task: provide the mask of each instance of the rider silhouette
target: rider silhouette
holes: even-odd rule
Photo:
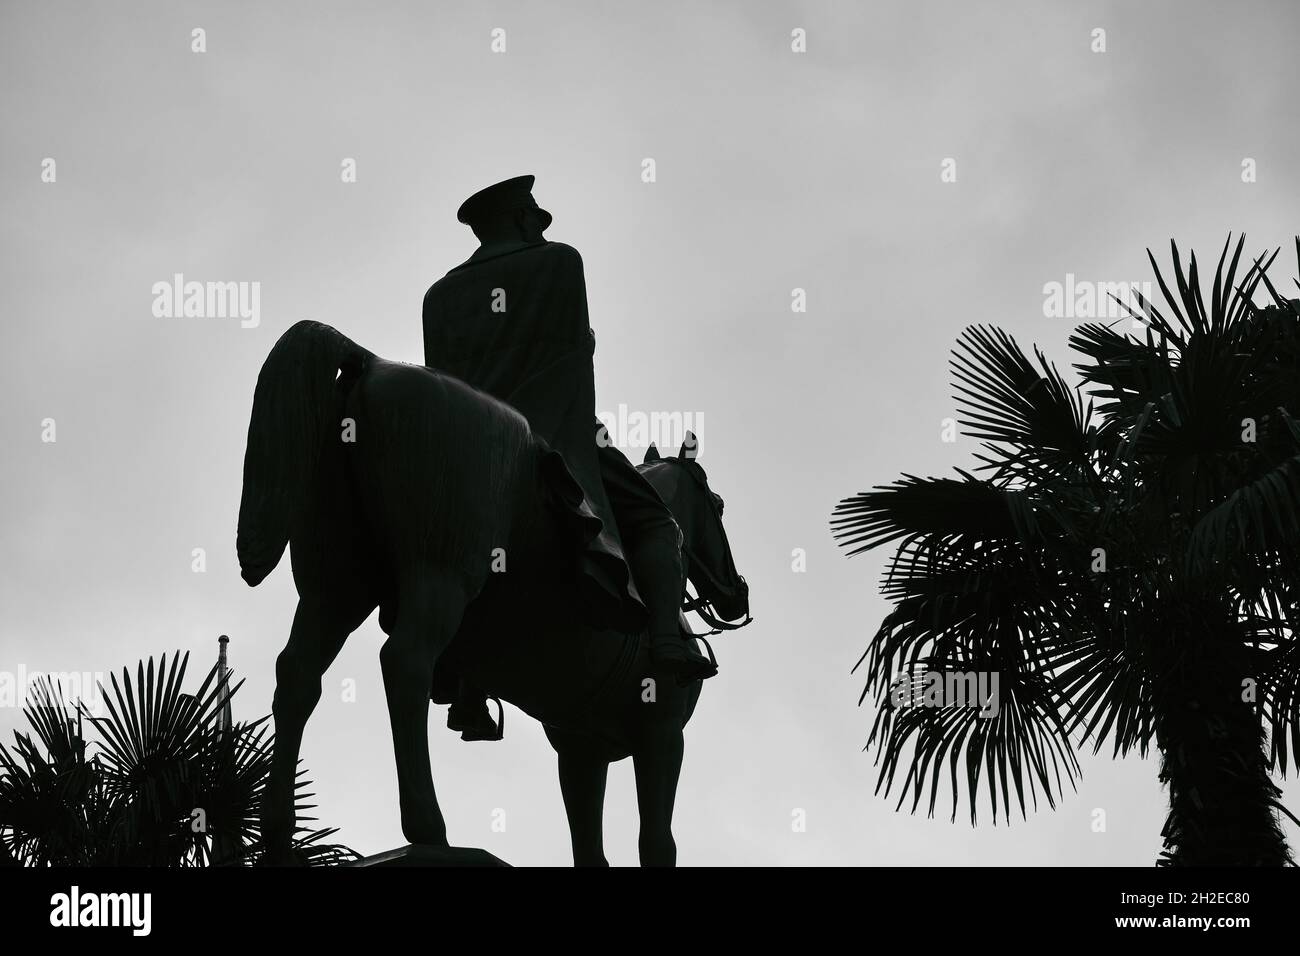
[[[559,451],[585,494],[584,509],[602,520],[602,531],[587,541],[579,560],[579,599],[590,624],[623,630],[648,629],[652,662],[682,682],[714,676],[717,667],[683,639],[678,621],[685,577],[681,532],[667,507],[647,481],[611,443],[595,415],[593,350],[581,256],[572,247],[542,238],[553,217],[532,198],[533,176],[525,175],[494,184],[470,196],[458,209],[457,220],[470,226],[481,244],[468,260],[450,271],[427,291],[423,304],[425,362],[517,408],[552,449]],[[485,693],[462,683],[446,722],[466,740],[499,739],[498,728],[487,710]]]

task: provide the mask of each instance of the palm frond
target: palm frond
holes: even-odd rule
[[[1029,361],[1012,337],[998,329],[976,326],[964,330],[950,361],[960,420],[967,435],[1001,446],[1002,460],[997,467],[1004,473],[1014,474],[1028,467],[1066,475],[1086,474],[1091,468],[1092,446],[1085,428],[1084,407],[1080,395],[1067,385],[1057,369],[1048,362],[1040,351],[1035,350],[1036,365]]]
[[[13,859],[28,865],[123,865],[194,866],[254,864],[262,857],[260,806],[271,764],[274,743],[266,718],[224,729],[216,722],[223,694],[215,665],[194,695],[182,691],[188,657],[140,661],[134,677],[126,670],[111,677],[112,695],[103,693],[109,715],[97,718],[79,703],[75,711],[86,727],[97,731],[96,756],[88,758],[75,721],[51,684],[40,687],[25,712],[37,738],[18,733],[12,751],[0,744],[0,845]],[[299,773],[295,779],[296,849],[304,862],[326,866],[356,857],[347,847],[323,842],[337,831],[309,828],[309,782]],[[232,697],[242,684],[229,689]]]
[[[947,538],[962,536],[978,539],[1000,538],[1028,541],[1036,536],[1036,521],[1032,505],[1023,492],[998,488],[961,472],[962,479],[926,478],[905,475],[898,482],[843,499],[836,507],[831,522],[833,534],[852,555],[904,538],[925,535]]]

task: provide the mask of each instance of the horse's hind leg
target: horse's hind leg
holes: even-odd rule
[[[595,753],[579,739],[548,729],[546,734],[557,751],[559,779],[571,836],[574,865],[604,867],[609,865],[604,853],[603,842],[603,813],[609,762],[603,755]]]
[[[437,658],[459,629],[468,597],[459,577],[434,567],[409,571],[399,582],[396,619],[391,632],[379,653],[388,705],[398,777],[402,828],[405,837],[412,843],[447,847],[446,827],[436,797],[431,770],[428,745],[429,691]]]
[[[639,853],[642,866],[676,866],[676,848],[671,829],[672,817],[684,748],[681,725],[663,721],[648,728],[633,756],[640,823],[639,840]]]
[[[275,730],[272,764],[262,806],[262,827],[268,862],[289,863],[289,851],[295,823],[293,790],[304,727],[321,697],[321,678],[339,652],[347,637],[361,624],[374,608],[375,602],[362,594],[343,590],[327,594],[308,594],[300,596],[288,643],[277,659],[273,710]]]

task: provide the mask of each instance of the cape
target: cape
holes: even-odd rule
[[[630,575],[616,523],[602,481],[597,450],[593,360],[595,341],[590,325],[582,260],[577,250],[560,242],[542,241],[480,251],[432,285],[422,301],[425,363],[515,407],[567,468],[582,494],[559,504],[568,511],[577,534],[579,589],[588,620],[598,626],[633,631],[645,625],[647,613]]]

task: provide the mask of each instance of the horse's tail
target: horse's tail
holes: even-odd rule
[[[260,583],[277,565],[290,538],[291,530],[305,505],[326,438],[340,425],[335,416],[339,407],[336,378],[355,380],[373,355],[326,324],[302,320],[288,329],[276,342],[263,365],[256,384],[247,441],[236,543],[242,578],[252,587]]]

